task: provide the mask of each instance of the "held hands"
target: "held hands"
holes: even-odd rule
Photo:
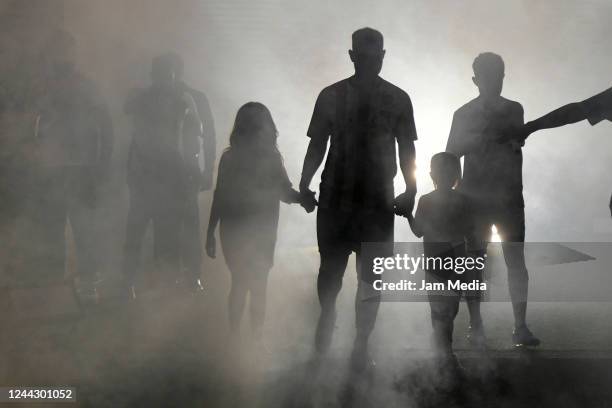
[[[520,146],[524,146],[526,138],[531,134],[531,130],[527,124],[518,126],[514,125],[508,126],[500,131],[500,136],[496,139],[497,143],[501,144],[512,143],[516,143]]]
[[[307,213],[313,212],[318,203],[315,197],[316,193],[308,189],[304,189],[300,191],[300,195],[299,202],[301,206],[305,209]]]
[[[411,216],[415,203],[415,192],[410,191],[406,191],[395,198],[394,203],[394,210],[396,215],[407,217]]]

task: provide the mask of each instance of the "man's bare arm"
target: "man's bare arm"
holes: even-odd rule
[[[414,175],[415,166],[416,149],[412,140],[406,140],[398,139],[398,153],[401,171],[405,182],[406,188],[405,192],[397,196],[394,203],[395,211],[396,214],[402,216],[408,216],[411,214],[414,207],[415,197],[417,191],[415,173]]]
[[[309,192],[310,184],[314,175],[322,163],[326,153],[328,137],[312,137],[310,140],[304,161],[301,179],[299,186],[300,192]]]
[[[400,167],[406,186],[406,191],[412,194],[416,194],[415,162],[416,154],[415,146],[413,141],[404,141],[400,139],[398,142],[398,152]]]

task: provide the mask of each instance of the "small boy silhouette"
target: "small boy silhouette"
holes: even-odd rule
[[[425,257],[453,258],[466,257],[466,241],[473,229],[470,205],[467,196],[455,190],[461,175],[461,165],[458,157],[451,153],[441,152],[431,158],[431,176],[436,189],[420,198],[414,218],[410,215],[408,219],[412,230],[417,237],[423,237]],[[461,294],[460,290],[450,290],[438,291],[428,290],[433,331],[433,345],[442,367],[457,371],[460,367],[452,350],[452,341],[453,323],[458,311]],[[446,283],[453,280],[461,280],[463,275],[447,269],[434,262],[433,268],[426,269],[426,279],[428,283],[439,282]]]

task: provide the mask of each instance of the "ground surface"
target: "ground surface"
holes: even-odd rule
[[[112,299],[112,288],[103,293],[105,302],[97,308],[79,314],[67,288],[13,290],[3,294],[2,364],[0,368],[0,384],[5,385],[72,385],[78,388],[78,407],[405,407],[466,406],[489,407],[545,406],[564,407],[612,407],[612,304],[603,302],[533,303],[529,308],[530,325],[543,341],[542,347],[536,351],[514,350],[509,343],[512,324],[510,306],[505,303],[488,303],[483,308],[491,351],[485,354],[470,351],[465,343],[466,313],[463,305],[456,326],[456,349],[468,376],[457,388],[449,387],[449,380],[433,370],[428,348],[430,331],[427,304],[414,302],[390,302],[382,304],[372,345],[377,366],[363,375],[351,374],[347,364],[353,333],[353,300],[356,284],[353,268],[348,271],[338,304],[339,316],[333,346],[325,360],[312,360],[311,346],[318,307],[315,292],[316,253],[312,251],[294,252],[280,250],[270,280],[265,336],[268,353],[254,350],[249,340],[248,314],[246,314],[242,341],[237,345],[228,342],[225,306],[230,279],[221,262],[206,260],[204,275],[207,289],[203,296],[193,297],[183,294],[165,298],[146,292],[138,303],[127,306]]]

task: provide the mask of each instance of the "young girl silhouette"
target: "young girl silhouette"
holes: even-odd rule
[[[246,301],[247,293],[250,293],[250,313],[253,336],[256,342],[261,342],[266,303],[266,289],[269,270],[272,266],[277,235],[280,201],[287,203],[301,203],[300,195],[292,186],[284,167],[282,157],[276,145],[277,130],[269,110],[262,103],[250,102],[241,107],[238,111],[230,138],[230,145],[220,158],[216,188],[214,194],[207,235],[206,249],[208,256],[214,258],[216,251],[215,230],[219,220],[221,245],[226,262],[231,274],[231,289],[228,302],[230,329],[233,335],[237,335]]]

